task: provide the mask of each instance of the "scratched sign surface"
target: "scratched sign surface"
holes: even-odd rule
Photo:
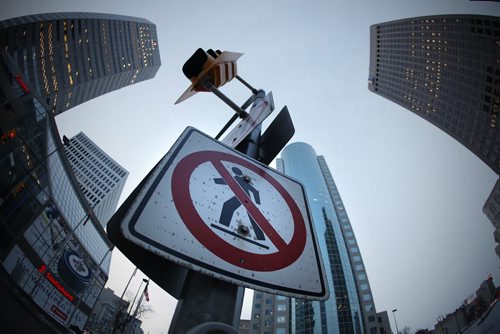
[[[120,224],[124,237],[151,252],[216,278],[250,288],[299,298],[324,299],[329,295],[325,285],[324,272],[302,185],[297,181],[234,150],[193,128],[188,127],[156,167]]]

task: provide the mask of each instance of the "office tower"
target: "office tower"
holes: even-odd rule
[[[324,158],[317,155],[312,147],[304,143],[295,143],[287,146],[283,151],[281,158],[276,160],[277,169],[297,179],[304,185],[312,216],[325,269],[330,292],[330,299],[320,302],[295,299],[291,299],[288,305],[289,309],[288,314],[281,315],[289,319],[289,327],[285,333],[383,333],[377,324],[376,312],[372,294],[360,252],[347,214],[336,186]],[[280,304],[281,296],[264,295],[260,308],[264,308],[271,304]],[[258,333],[259,329],[253,327],[256,316],[256,305],[259,292],[254,293],[254,306],[252,314],[252,333]],[[266,316],[261,313],[258,317]]]
[[[97,217],[103,228],[116,210],[120,196],[129,173],[94,143],[82,132],[81,132],[69,140],[69,144],[64,146],[65,151],[69,161],[81,188],[94,213]]]
[[[86,13],[52,13],[26,16],[11,19],[0,22],[0,49],[9,53],[26,81],[30,82],[40,98],[47,104],[52,112],[57,114],[105,93],[154,77],[160,65],[160,58],[155,25],[144,19],[108,14]]]
[[[1,53],[0,58],[0,122],[2,130],[2,138],[10,134],[0,147],[0,282],[1,297],[12,296],[8,308],[3,313],[2,322],[6,332],[64,332],[73,326],[83,329],[85,322],[108,278],[113,246],[86,201],[65,155],[55,121],[47,107],[38,97],[29,83],[23,81],[15,65],[7,54]]]
[[[248,333],[255,334],[255,333],[268,334],[286,334],[290,333],[290,298],[258,291],[254,291],[252,310],[250,322],[250,327]]]
[[[71,13],[60,13],[28,16],[0,22],[0,264],[0,296],[10,306],[2,312],[2,329],[6,332],[36,333],[78,331],[82,330],[108,278],[113,247],[81,188],[64,150],[67,141],[63,144],[54,119],[55,114],[104,93],[153,76],[159,64],[154,25],[146,26],[145,20],[99,14]],[[137,48],[130,48],[129,38]],[[145,52],[138,53],[138,47]]]
[[[497,173],[500,173],[500,137],[499,133],[500,89],[500,18],[491,16],[467,15],[442,15],[404,19],[377,24],[370,27],[370,60],[368,89],[404,107],[433,124],[460,142],[475,154]]]
[[[497,180],[494,186],[483,207],[483,212],[487,217],[490,221],[495,229],[493,233],[493,237],[497,245],[495,248],[496,255],[500,257],[500,180]]]

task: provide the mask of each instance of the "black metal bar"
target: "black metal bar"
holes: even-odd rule
[[[215,137],[216,140],[218,140],[231,125],[239,118],[238,115],[239,114],[233,114],[233,115],[230,119],[219,132]]]
[[[257,98],[257,94],[255,93],[251,95],[247,100],[241,107],[242,110],[246,110],[255,100]]]
[[[250,84],[240,77],[241,76],[236,75],[235,78],[238,80],[244,85],[251,90],[254,95],[256,95],[258,91],[257,89],[253,88]]]
[[[248,113],[247,113],[243,110],[230,99],[225,95],[209,80],[205,80],[204,82],[203,80],[203,86],[210,90],[212,92],[230,107],[237,113],[239,117],[245,119],[248,115]]]
[[[224,133],[238,118],[238,114],[234,114],[231,118],[224,126],[220,131],[214,138],[218,140]],[[241,107],[242,110],[246,110],[255,100],[257,96],[254,94],[252,94],[252,95]]]

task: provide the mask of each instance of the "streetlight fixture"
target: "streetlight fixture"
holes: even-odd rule
[[[393,314],[396,327],[396,333],[399,334],[398,326],[397,323],[395,313],[397,310],[398,309],[393,309],[392,312]]]

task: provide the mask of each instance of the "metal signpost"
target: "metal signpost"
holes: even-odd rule
[[[274,109],[272,94],[256,90],[236,74],[236,60],[241,54],[208,50],[205,57],[203,49],[198,49],[183,67],[183,71],[193,83],[177,102],[181,101],[200,91],[211,91],[237,112],[215,138],[219,138],[238,117],[243,119],[221,142],[189,126],[169,151],[134,191],[107,226],[110,238],[118,241],[117,246],[155,281],[161,276],[162,267],[155,269],[146,263],[146,255],[150,254],[155,264],[161,264],[162,258],[168,266],[174,269],[175,283],[158,282],[165,290],[174,292],[179,301],[170,329],[172,333],[204,333],[208,330],[218,330],[223,333],[237,332],[243,297],[243,286],[267,292],[305,299],[323,300],[329,297],[323,267],[303,187],[299,182],[259,162],[269,163],[286,144],[295,131],[286,106],[261,138],[261,123]],[[230,80],[235,77],[252,91],[252,95],[241,108],[217,89]],[[184,283],[181,287],[178,282],[184,277]],[[253,103],[248,113],[244,110]],[[190,268],[187,272],[179,268]]]
[[[235,148],[255,129],[269,116],[274,109],[274,104],[272,92],[270,92],[257,104],[252,108],[247,117],[241,120],[240,123],[231,130],[221,142],[231,147]]]

